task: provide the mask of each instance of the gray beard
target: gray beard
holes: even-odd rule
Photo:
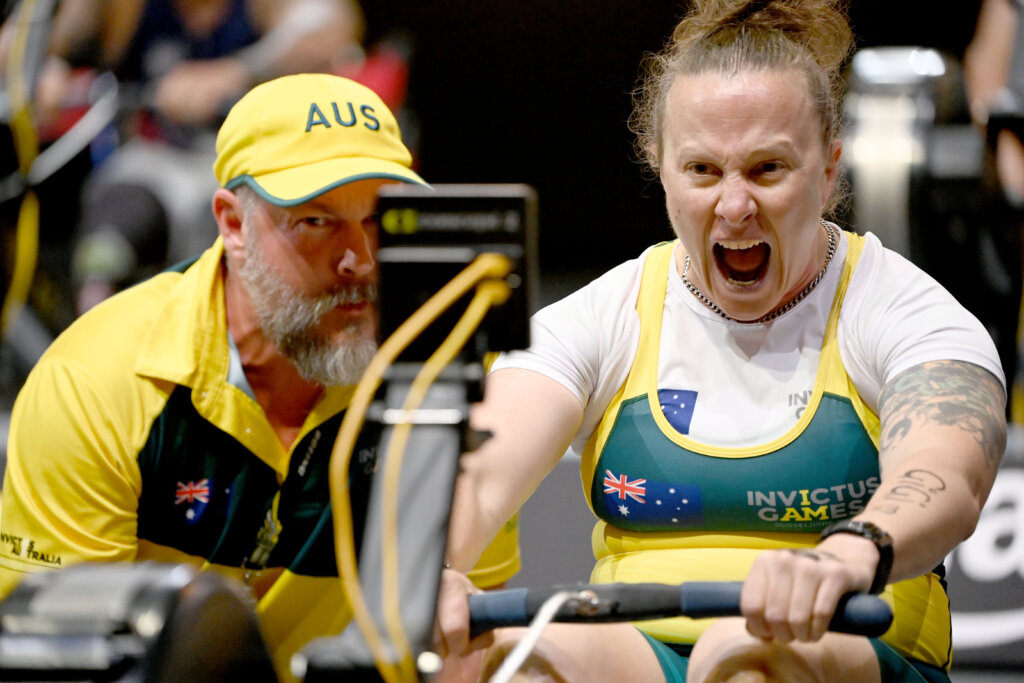
[[[249,233],[246,238],[246,260],[237,273],[250,298],[261,331],[296,368],[305,380],[324,386],[356,385],[378,349],[376,342],[369,339],[356,339],[338,344],[316,334],[316,328],[323,316],[337,306],[362,300],[377,301],[377,287],[371,284],[353,285],[319,296],[308,296],[288,285],[265,261],[261,250]],[[354,323],[348,332],[355,334],[358,326]]]

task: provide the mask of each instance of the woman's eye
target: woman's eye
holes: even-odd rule
[[[763,163],[759,166],[758,171],[763,174],[770,174],[782,170],[783,166],[780,162],[773,161]]]
[[[713,172],[713,168],[710,164],[699,162],[691,163],[687,167],[690,173],[697,175],[708,175]]]

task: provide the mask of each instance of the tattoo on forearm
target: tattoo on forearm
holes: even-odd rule
[[[914,469],[908,471],[897,478],[895,485],[883,494],[881,498],[883,505],[877,511],[888,514],[895,514],[898,510],[901,503],[917,505],[922,508],[926,508],[936,494],[946,490],[946,482],[935,473],[922,469]]]
[[[1001,385],[989,372],[978,366],[963,361],[933,361],[907,370],[886,385],[880,399],[880,414],[882,427],[881,444],[883,449],[893,447],[903,440],[913,427],[930,423],[956,427],[972,435],[989,461],[996,465],[1003,456],[1006,444],[1004,397]]]

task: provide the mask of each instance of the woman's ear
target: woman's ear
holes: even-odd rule
[[[652,144],[647,147],[648,155],[647,159],[653,159],[657,160],[654,170],[658,173],[659,181],[663,181],[662,172],[663,171],[660,156],[660,151],[657,145]]]
[[[826,162],[824,181],[822,191],[822,206],[826,206],[828,203],[839,177],[839,166],[842,150],[842,141],[836,140],[831,144]]]

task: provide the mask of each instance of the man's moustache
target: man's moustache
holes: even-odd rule
[[[375,284],[362,284],[360,285],[349,285],[335,290],[318,298],[316,302],[317,313],[322,314],[338,306],[354,304],[365,302],[377,303],[378,289]]]

